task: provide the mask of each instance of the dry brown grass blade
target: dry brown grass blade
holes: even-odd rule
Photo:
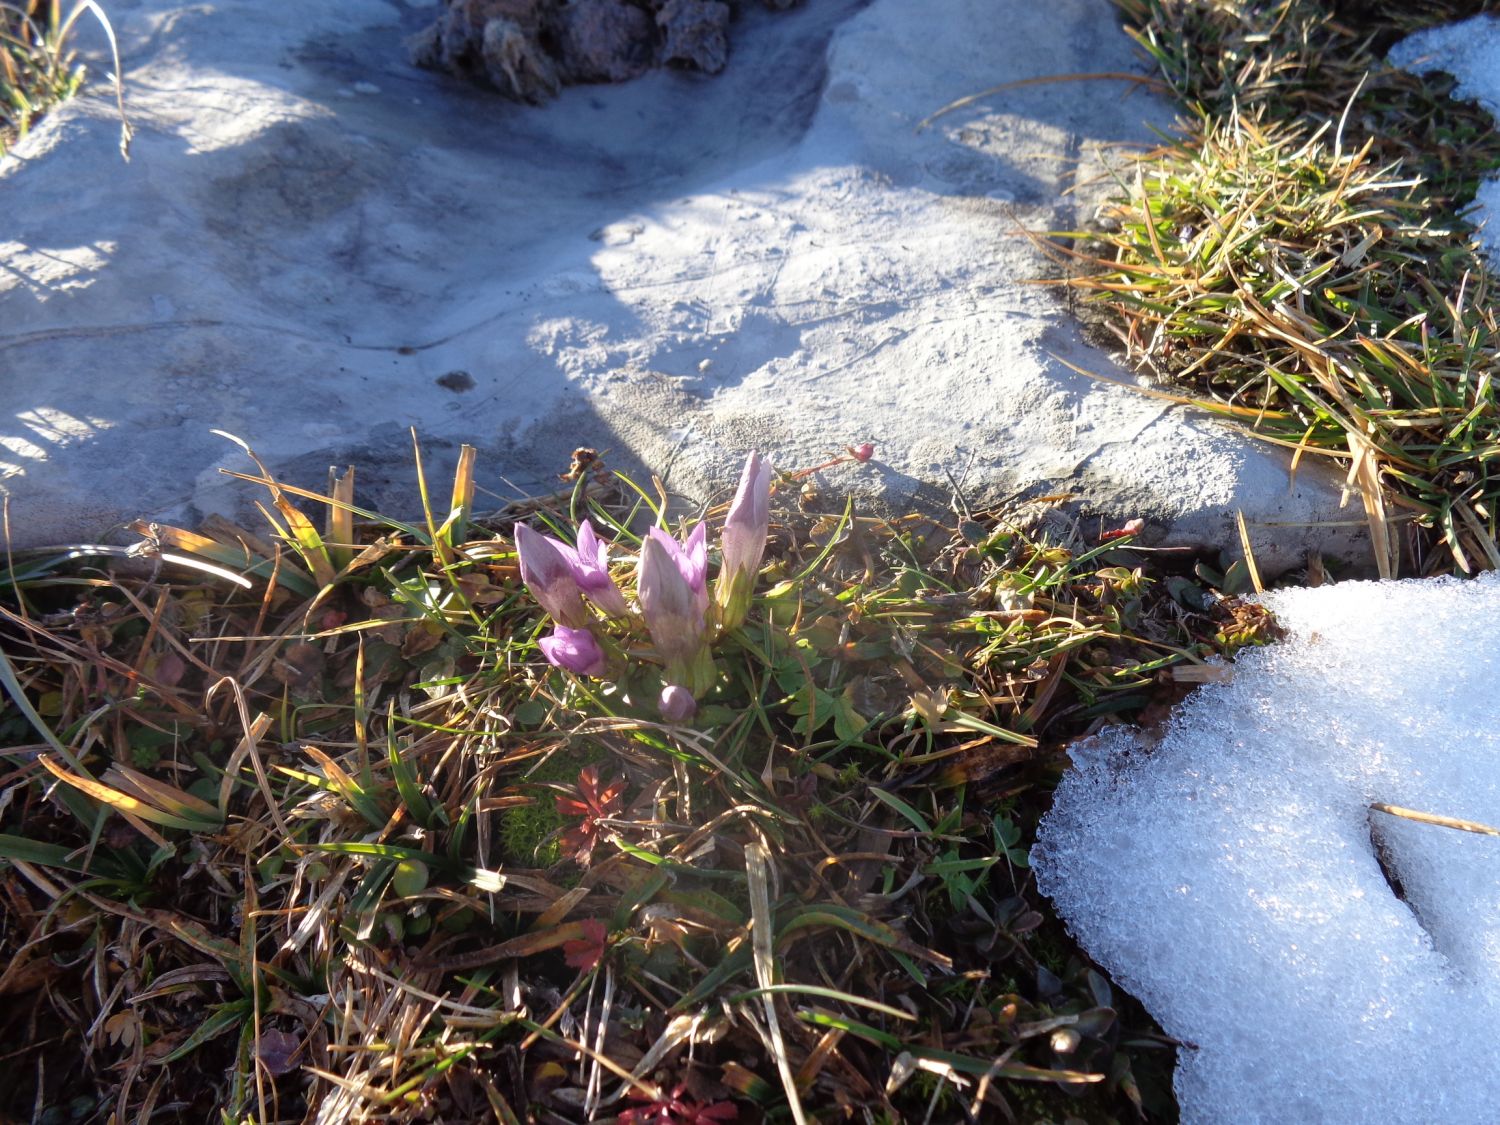
[[[581,922],[566,922],[547,929],[530,931],[515,938],[464,954],[418,962],[418,966],[422,971],[447,972],[470,970],[494,964],[507,959],[525,957],[557,948],[568,942],[586,939],[589,934]]]
[[[477,447],[464,443],[460,448],[460,453],[456,467],[449,514],[440,530],[446,539],[463,538],[454,534],[455,530],[464,530],[461,526],[466,523],[472,510],[475,489],[474,470],[477,459]]]
[[[750,895],[752,958],[757,980],[762,989],[768,989],[777,984],[774,955],[774,922],[770,904],[769,859],[766,848],[758,841],[745,844],[744,853]],[[762,997],[770,1043],[793,1117],[797,1125],[806,1125],[806,1119],[777,1013],[775,993],[765,992]]]
[[[162,826],[191,829],[204,827],[200,820],[159,806],[152,793],[144,792],[133,794],[124,789],[105,784],[86,773],[74,773],[63,767],[46,754],[40,754],[37,759],[38,763],[59,780],[80,791],[126,818],[159,846],[167,846],[161,836],[153,830],[144,828],[141,822],[148,822]],[[156,783],[173,792],[170,800],[186,795],[163,783]],[[117,781],[125,780],[116,772],[105,774]]]
[[[1500,571],[1500,546],[1476,514],[1471,505],[1462,500],[1456,500],[1453,504],[1453,509],[1463,521],[1472,536],[1474,543],[1484,555],[1490,569]]]
[[[1199,407],[1212,412],[1242,418],[1257,418],[1265,416],[1263,410],[1236,406],[1226,403],[1220,403],[1197,396],[1168,392],[1104,375],[1079,366],[1059,355],[1049,351],[1047,355],[1076,373],[1098,381],[1123,387],[1135,393],[1180,405]]]
[[[269,717],[262,713],[252,720],[243,686],[232,677],[226,676],[209,686],[205,694],[205,704],[222,688],[227,688],[234,698],[244,736],[241,744],[252,765],[268,813],[274,822],[282,840],[289,844],[299,838],[291,830],[284,817],[271,785],[260,751],[259,743],[270,722]]]
[[[354,502],[355,468],[351,464],[342,475],[338,475],[333,468],[329,469],[328,494],[334,502],[329,505],[326,515],[325,524],[329,556],[335,570],[341,572],[345,571],[354,555],[355,546],[353,514],[351,509]]]
[[[1233,679],[1233,666],[1214,664],[1184,664],[1175,666],[1170,670],[1174,682],[1188,684],[1217,683],[1226,683]]]
[[[169,811],[198,816],[206,820],[222,820],[218,810],[211,804],[175,786],[150,776],[123,763],[116,762],[102,775],[101,780],[112,784],[124,792],[134,789],[137,796]]]
[[[288,493],[295,493],[308,496],[330,506],[336,506],[333,498],[314,494],[284,486],[274,478],[248,443],[227,431],[213,430],[214,434],[224,437],[240,447],[261,472],[260,481],[270,493],[273,504],[286,523],[288,535],[298,548],[300,555],[312,573],[314,581],[321,587],[329,586],[336,581],[336,571],[330,560],[327,546],[309,518],[289,500]]]
[[[252,752],[255,745],[264,738],[271,725],[271,716],[260,712],[246,728],[224,767],[224,772],[221,778],[218,799],[219,814],[227,816],[234,783],[243,762]]]
[[[563,892],[554,903],[538,916],[532,926],[532,930],[541,930],[561,923],[574,908],[589,895],[591,888],[587,885],[581,885]]]
[[[276,553],[277,548],[263,537],[240,526],[217,514],[211,514],[205,518],[201,526],[202,533],[217,542],[226,546],[239,548],[263,559],[272,559]]]
[[[1067,651],[1063,651],[1054,656],[1044,678],[1042,685],[1037,691],[1031,703],[1022,714],[1020,724],[1023,730],[1032,730],[1048,709],[1055,694],[1062,681],[1068,659]]]
[[[1246,521],[1242,510],[1236,509],[1236,515],[1237,527],[1248,572],[1254,589],[1257,594],[1264,594],[1264,588],[1254,554]]]
[[[1433,814],[1380,802],[1374,802],[1369,806],[1371,810],[1382,812],[1395,817],[1421,823],[1472,833],[1493,836],[1500,836],[1500,829],[1477,822]]]
[[[132,680],[150,685],[164,699],[172,693],[146,676],[142,666],[151,655],[151,640],[158,636],[163,638],[171,649],[191,665],[206,675],[215,675],[214,669],[192,651],[177,634],[176,630],[162,625],[171,599],[170,591],[162,589],[155,610],[149,610],[134,591],[127,586],[117,583],[114,590],[124,597],[149,622],[147,638],[143,641],[137,665],[133,670]],[[197,709],[189,706],[181,709],[181,713],[197,715]]]
[[[1353,459],[1347,477],[1348,483],[1358,491],[1367,517],[1377,570],[1382,579],[1392,579],[1398,570],[1397,547],[1388,515],[1381,482],[1378,454],[1365,436],[1350,429],[1346,436]]]

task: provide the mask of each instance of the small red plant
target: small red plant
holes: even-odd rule
[[[648,1099],[638,1091],[632,1090],[629,1096],[646,1104],[623,1111],[616,1120],[617,1125],[715,1125],[738,1120],[738,1108],[732,1101],[722,1101],[705,1104],[695,1101],[688,1095],[686,1085],[679,1083],[669,1093],[658,1099]]]
[[[597,768],[591,765],[581,771],[578,785],[574,790],[578,797],[559,795],[556,799],[556,811],[563,817],[580,817],[580,822],[564,830],[560,838],[561,849],[585,867],[590,863],[593,849],[602,831],[602,822],[620,812],[625,785],[624,781],[616,781],[601,789]]]
[[[606,948],[607,930],[605,923],[597,919],[587,919],[579,923],[584,937],[564,942],[562,946],[566,964],[574,968],[584,971],[590,970],[600,961]]]
[[[1106,542],[1137,535],[1144,531],[1145,523],[1143,519],[1137,518],[1128,521],[1118,529],[1103,531],[1099,537],[1099,542]]]

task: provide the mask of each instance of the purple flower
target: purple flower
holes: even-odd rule
[[[605,655],[593,635],[586,629],[576,629],[558,625],[550,636],[541,638],[537,644],[550,664],[582,676],[599,677],[606,669]]]
[[[573,564],[558,548],[556,541],[540,534],[523,524],[515,525],[514,537],[522,579],[542,608],[559,624],[574,629],[581,629],[590,622],[591,616],[583,601]]]
[[[653,529],[644,542],[641,553],[637,584],[639,598],[645,622],[660,655],[667,661],[689,658],[694,650],[702,644],[704,629],[704,614],[697,591],[679,563],[675,541]]]
[[[736,495],[728,513],[721,537],[722,565],[715,587],[715,598],[719,606],[721,624],[725,629],[735,628],[744,620],[763,557],[769,529],[769,499],[771,466],[753,451],[747,459]]]
[[[707,582],[707,526],[700,521],[681,543],[660,528],[651,528],[648,532],[647,540],[654,540],[665,550],[690,588],[702,610],[706,612],[708,605]]]
[[[668,722],[679,723],[690,721],[697,713],[697,704],[691,692],[686,688],[676,685],[667,685],[661,693],[659,701],[662,718]]]
[[[669,536],[652,528],[643,544],[637,578],[638,596],[645,622],[661,659],[666,663],[669,682],[688,685],[694,693],[707,690],[712,683],[714,673],[706,636],[706,543],[701,523],[682,547]]]
[[[574,578],[578,586],[591,602],[607,615],[613,617],[623,617],[629,613],[624,596],[609,573],[607,544],[597,537],[589,521],[586,519],[579,524],[576,549],[548,536],[548,541],[554,545],[572,567]]]

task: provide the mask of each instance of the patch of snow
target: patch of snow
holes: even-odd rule
[[[1461,100],[1477,100],[1495,119],[1500,120],[1500,17],[1480,15],[1467,20],[1418,32],[1396,44],[1387,55],[1392,65],[1417,74],[1440,71],[1452,74],[1457,81],[1452,97]],[[1482,225],[1480,237],[1493,265],[1500,265],[1500,221],[1495,220],[1500,204],[1500,178],[1492,178],[1482,183],[1477,194],[1474,221]]]
[[[1144,1002],[1169,1034],[1196,1045],[1180,1049],[1176,1085],[1184,1123],[1492,1122],[1497,1118],[1492,1045],[1500,1025],[1500,840],[1370,811],[1375,802],[1500,826],[1500,575],[1472,581],[1357,582],[1272,593],[1263,598],[1291,633],[1288,642],[1241,655],[1231,682],[1203,687],[1177,710],[1158,744],[1124,727],[1078,745],[1032,855],[1038,881],[1090,954]]]

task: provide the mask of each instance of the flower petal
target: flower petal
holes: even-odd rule
[[[576,629],[586,626],[591,618],[583,602],[571,562],[558,548],[554,541],[522,523],[515,526],[514,537],[522,579],[542,608],[560,624]]]

